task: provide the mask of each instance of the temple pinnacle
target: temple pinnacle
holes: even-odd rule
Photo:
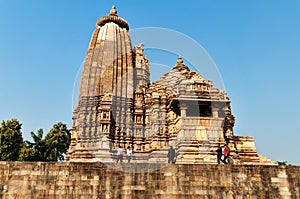
[[[106,16],[101,17],[97,22],[96,25],[99,26],[103,26],[107,23],[112,22],[118,25],[122,28],[127,28],[125,29],[129,30],[129,27],[127,22],[123,19],[119,17],[118,18],[116,7],[114,6],[113,5],[108,15]]]
[[[181,56],[179,56],[177,62],[177,64],[183,64],[183,60]]]
[[[109,15],[112,15],[117,16],[117,13],[116,6],[113,5],[111,10],[110,11]]]

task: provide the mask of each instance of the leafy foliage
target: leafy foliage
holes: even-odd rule
[[[36,161],[62,161],[64,160],[64,156],[66,153],[68,149],[70,142],[71,136],[70,132],[67,128],[66,124],[60,122],[58,123],[53,125],[53,128],[49,131],[45,137],[44,139],[43,136],[43,130],[41,129],[38,130],[37,134],[31,133],[32,139],[33,137],[33,142],[28,144],[36,151],[35,158]]]
[[[278,161],[276,162],[278,165],[287,166],[292,166],[292,165],[287,163],[287,161]]]
[[[43,139],[43,129],[39,129],[37,132],[37,135],[33,132],[30,133],[32,138],[33,138],[33,142],[31,142],[27,141],[29,146],[33,149],[35,150],[34,159],[36,161],[46,161],[47,157],[46,156],[46,149],[47,151],[46,141],[47,140]]]
[[[20,151],[23,146],[23,139],[21,129],[22,124],[16,119],[10,119],[12,120],[2,121],[0,128],[0,160],[5,161],[15,161],[19,159],[19,155]]]
[[[19,153],[18,161],[35,161],[35,158],[36,150],[30,147],[28,144],[24,143],[23,142],[22,147]]]
[[[71,136],[70,132],[67,128],[66,124],[60,122],[58,123],[53,125],[53,127],[46,136],[46,145],[48,150],[47,155],[47,160],[50,161],[60,161],[64,160],[64,156],[67,152],[71,140]]]
[[[0,160],[5,161],[63,161],[69,146],[71,138],[71,134],[66,125],[61,122],[54,124],[52,129],[43,138],[43,130],[39,129],[36,134],[33,132],[31,132],[32,142],[28,141],[23,141],[20,122],[16,118],[11,120],[1,122],[0,131]]]

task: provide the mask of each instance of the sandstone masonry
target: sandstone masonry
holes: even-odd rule
[[[141,164],[124,165],[96,163],[72,163],[68,162],[58,163],[48,163],[36,162],[32,163],[24,162],[0,162],[0,197],[4,199],[31,199],[38,198],[77,199],[81,198],[102,199],[137,199],[141,198],[146,199],[200,199],[204,198],[217,199],[268,199],[266,198],[277,199],[281,198],[288,199],[300,199],[300,167],[288,166],[265,166],[242,165],[243,166],[213,165],[209,164],[205,165],[174,165]],[[155,167],[163,169],[155,170]]]

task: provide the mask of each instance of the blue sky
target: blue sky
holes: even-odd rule
[[[77,0],[46,0],[42,1],[32,0],[23,1],[19,0],[0,0],[0,120],[17,118],[23,123],[23,132],[25,139],[29,139],[29,132],[42,128],[47,132],[54,123],[61,121],[67,123],[71,128],[72,120],[72,91],[77,72],[84,60],[86,51],[98,17],[106,16],[112,5],[117,5],[118,15],[127,20],[131,29],[146,27],[161,27],[175,30],[191,37],[205,48],[216,64],[222,76],[225,88],[232,101],[232,110],[236,118],[235,135],[254,135],[258,152],[276,161],[281,161],[285,160],[289,163],[300,165],[299,150],[300,131],[298,126],[300,109],[299,77],[300,67],[300,0],[283,1],[277,0],[249,0],[241,1],[237,0],[219,1],[200,0],[146,1],[130,0],[126,1],[100,0],[81,1]],[[156,63],[163,62],[172,67],[177,60],[161,60],[155,56],[149,56],[150,60]]]

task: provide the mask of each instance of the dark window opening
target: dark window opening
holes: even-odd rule
[[[201,104],[197,103],[189,103],[191,104],[187,104],[187,109],[186,116],[189,117],[210,117],[212,116],[212,112],[211,105],[210,103]]]

